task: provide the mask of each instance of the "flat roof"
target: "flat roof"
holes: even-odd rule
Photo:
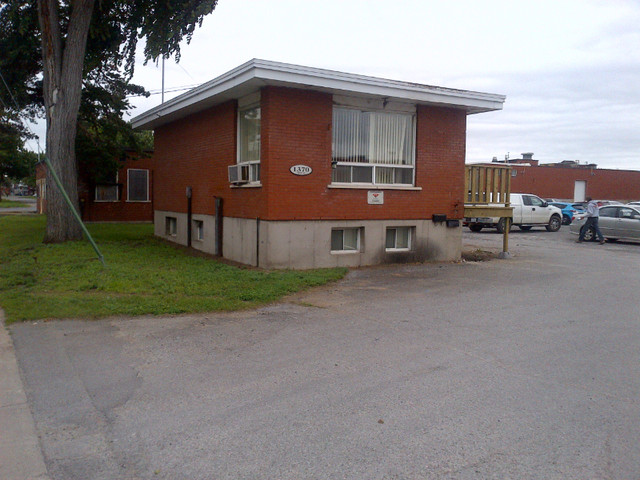
[[[382,98],[387,100],[415,104],[444,106],[462,109],[471,114],[501,110],[506,97],[502,95],[447,88],[381,78],[257,59],[253,59],[214,79],[188,91],[135,117],[131,121],[134,128],[144,130],[153,129],[164,124],[233,99],[236,99],[257,91],[264,86],[280,86],[319,91],[333,94],[350,95],[367,98]]]

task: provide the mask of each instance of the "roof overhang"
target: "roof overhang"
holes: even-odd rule
[[[502,109],[506,97],[502,95],[446,88],[347,73],[256,59],[254,59],[214,79],[190,90],[133,118],[131,123],[135,129],[152,129],[194,113],[231,100],[236,99],[257,91],[263,86],[279,86],[320,91],[328,93],[373,98],[381,98],[392,101],[423,105],[432,105],[463,109],[468,115]]]

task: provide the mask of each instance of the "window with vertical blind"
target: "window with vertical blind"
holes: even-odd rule
[[[389,185],[414,186],[415,146],[415,114],[370,111],[335,106],[333,110],[332,149],[332,159],[333,165],[332,184],[368,184],[380,186]]]

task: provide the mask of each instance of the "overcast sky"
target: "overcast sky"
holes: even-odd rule
[[[492,157],[519,157],[522,152],[534,152],[534,158],[546,163],[570,159],[593,163],[605,168],[640,169],[640,0],[448,0],[382,0],[220,0],[217,8],[196,31],[190,45],[183,45],[180,64],[168,59],[165,66],[165,89],[206,82],[251,59],[256,58],[447,87],[507,95],[504,110],[468,116],[467,162],[491,161]],[[152,91],[160,91],[162,70],[156,65],[139,63],[133,81]],[[160,103],[160,94],[147,99],[133,98],[134,116]],[[165,93],[165,100],[180,93]]]

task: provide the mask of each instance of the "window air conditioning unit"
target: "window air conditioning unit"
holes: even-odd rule
[[[249,169],[247,165],[239,165],[234,165],[228,166],[228,172],[229,182],[233,184],[241,184],[249,182]]]

